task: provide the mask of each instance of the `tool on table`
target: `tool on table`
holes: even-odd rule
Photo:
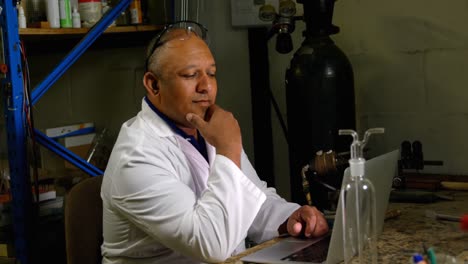
[[[430,263],[431,264],[437,264],[437,260],[435,252],[433,248],[431,246],[427,251],[427,255],[429,259]]]
[[[464,215],[460,217],[454,216],[449,215],[439,214],[431,210],[426,210],[426,216],[437,220],[444,220],[448,221],[459,222],[460,224],[460,229],[463,231],[468,231],[468,214],[464,214]]]
[[[427,262],[425,261],[423,256],[419,254],[415,254],[413,257],[413,263],[416,264],[427,264]]]
[[[443,214],[439,214],[432,210],[426,210],[426,213],[425,213],[427,217],[437,220],[443,220],[457,222],[461,221],[461,217],[457,216],[447,215]]]

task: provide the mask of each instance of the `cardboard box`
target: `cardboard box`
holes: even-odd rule
[[[92,144],[83,144],[85,145],[81,145],[70,147],[68,147],[68,149],[82,158],[86,160],[87,158],[88,153],[91,148]],[[65,168],[70,169],[79,169],[67,161],[65,161],[65,162]]]
[[[82,158],[86,160],[88,158],[88,154],[92,146],[93,141],[96,135],[95,133],[88,133],[90,134],[86,134],[77,136],[73,136],[65,137],[59,140],[60,143],[65,147]],[[65,168],[70,169],[78,169],[73,165],[65,160]]]
[[[65,137],[64,140],[64,146],[67,148],[79,146],[83,145],[92,144],[93,141],[96,135],[95,133],[84,134],[86,135],[75,136]]]
[[[15,252],[14,251],[14,245],[11,243],[1,242],[0,245],[0,257],[13,257]]]
[[[95,131],[94,123],[79,123],[81,124],[76,124],[72,125],[53,128],[46,129],[46,135],[52,138],[59,138],[71,136],[81,135],[85,134],[92,133]]]

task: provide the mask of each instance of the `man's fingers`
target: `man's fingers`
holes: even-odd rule
[[[303,206],[296,210],[289,218],[287,224],[287,230],[290,235],[294,236],[298,236],[302,234],[306,237],[314,237],[322,235],[328,232],[328,226],[325,219],[321,213],[315,207],[307,206]]]
[[[302,228],[302,224],[299,222],[298,222],[294,224],[293,227],[293,232],[297,235],[299,235],[301,232]]]
[[[197,115],[192,113],[188,113],[186,116],[186,120],[192,124],[195,128],[199,130],[203,129],[203,128],[206,124],[206,123],[202,118]]]
[[[205,121],[209,121],[211,118],[214,112],[218,109],[220,109],[220,107],[215,104],[211,105],[207,110],[205,116]]]
[[[315,215],[310,215],[312,216],[308,216],[305,220],[306,220],[305,234],[303,234],[307,237],[310,237],[314,232],[316,228],[317,220],[317,216]]]
[[[287,225],[288,233],[293,236],[299,236],[301,234],[302,228],[302,223],[297,221],[291,220],[289,220]]]

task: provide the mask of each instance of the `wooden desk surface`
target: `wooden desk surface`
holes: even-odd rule
[[[453,196],[455,201],[438,201],[434,203],[425,204],[403,203],[390,203],[388,209],[397,209],[401,211],[401,215],[395,218],[387,220],[384,225],[384,229],[378,240],[379,263],[408,263],[411,256],[416,252],[422,253],[423,249],[422,246],[423,242],[427,247],[434,247],[436,252],[443,252],[459,258],[464,261],[460,263],[468,263],[468,232],[460,232],[459,222],[452,222],[432,219],[426,216],[426,210],[432,210],[440,214],[459,216],[463,214],[468,214],[468,192],[443,192],[443,194]],[[243,263],[240,258],[258,250],[272,245],[282,238],[276,238],[274,239],[253,247],[238,255],[230,258],[224,263],[237,264]]]

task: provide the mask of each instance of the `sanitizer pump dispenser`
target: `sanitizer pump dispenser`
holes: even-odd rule
[[[365,160],[363,155],[363,151],[370,135],[376,133],[384,133],[384,128],[373,128],[366,131],[363,139],[359,141],[359,134],[353,130],[339,130],[339,135],[351,135],[353,139],[350,153],[351,157],[349,161],[350,167],[350,176],[343,178],[342,186],[340,196],[342,208],[344,259],[345,264],[351,263],[352,259],[356,256],[359,264],[377,264],[377,258],[376,201],[374,186],[365,176]]]

